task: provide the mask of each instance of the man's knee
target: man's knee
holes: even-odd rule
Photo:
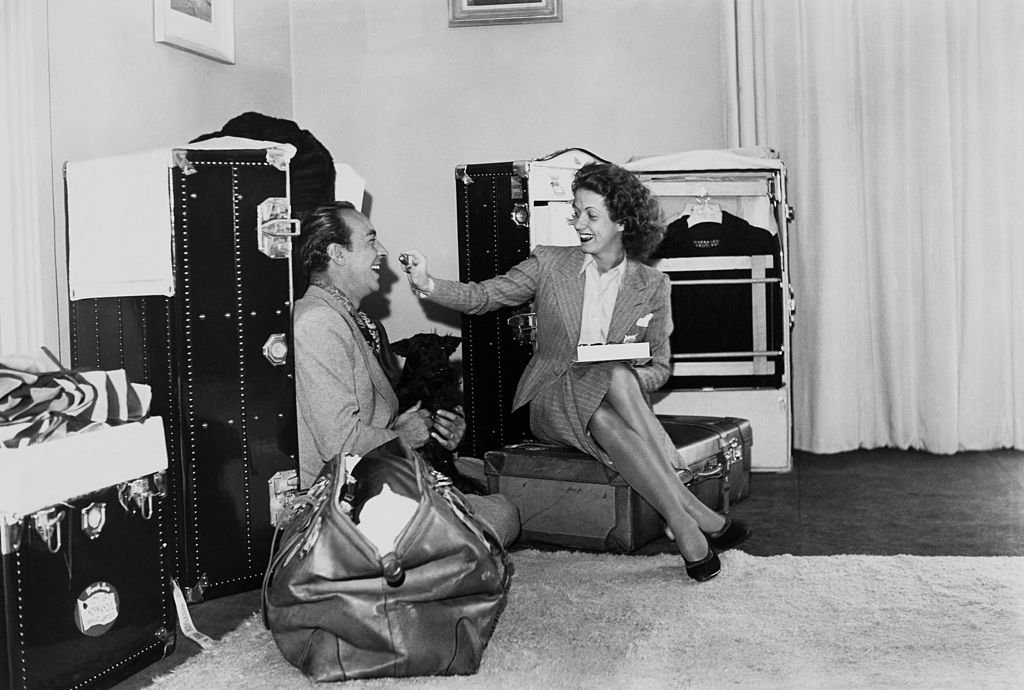
[[[467,495],[466,498],[472,507],[475,516],[489,527],[493,533],[505,547],[511,545],[519,535],[521,524],[518,508],[505,497],[498,494],[484,495]]]

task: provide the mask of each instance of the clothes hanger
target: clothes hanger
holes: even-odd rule
[[[687,222],[688,227],[692,227],[698,224],[705,223],[710,223],[721,224],[722,220],[722,213],[719,205],[711,203],[711,198],[706,188],[702,187],[695,203],[688,204],[684,210],[684,214],[689,216]]]

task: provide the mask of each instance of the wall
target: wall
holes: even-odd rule
[[[454,169],[457,164],[532,159],[566,147],[580,147],[618,163],[632,156],[725,146],[725,71],[720,39],[726,2],[711,0],[564,0],[563,22],[448,28],[446,3],[407,0],[291,0],[294,112],[297,123],[315,133],[338,161],[350,164],[366,178],[370,216],[391,253],[390,300],[374,302],[369,310],[383,318],[393,341],[422,330],[452,331],[460,327],[458,316],[431,311],[432,320],[398,275],[396,253],[411,246],[426,252],[434,275],[458,277]]]
[[[238,0],[234,3],[236,64],[224,64],[153,41],[153,3],[148,0],[104,0],[98,3],[75,0],[49,0],[47,21],[49,49],[48,75],[50,100],[54,238],[48,254],[57,258],[48,269],[58,289],[49,306],[54,312],[46,342],[52,347],[61,347],[63,361],[68,361],[63,189],[62,163],[101,157],[187,142],[200,134],[218,130],[228,119],[249,109],[280,117],[292,118],[289,0]],[[110,190],[111,215],[118,215],[117,190]],[[50,243],[48,228],[42,233]]]

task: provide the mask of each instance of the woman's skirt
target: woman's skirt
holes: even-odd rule
[[[564,375],[543,389],[530,403],[530,428],[539,440],[556,445],[568,445],[592,456],[611,467],[613,463],[607,454],[596,442],[588,431],[588,426],[592,416],[607,394],[615,367],[622,366],[622,362],[598,362],[582,365],[571,365]]]

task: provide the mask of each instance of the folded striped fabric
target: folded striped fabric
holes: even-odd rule
[[[59,438],[70,434],[142,419],[148,415],[151,395],[149,386],[129,382],[123,369],[107,371],[87,369],[72,370],[65,367],[44,347],[47,358],[14,357],[0,362],[0,447],[15,448]]]

